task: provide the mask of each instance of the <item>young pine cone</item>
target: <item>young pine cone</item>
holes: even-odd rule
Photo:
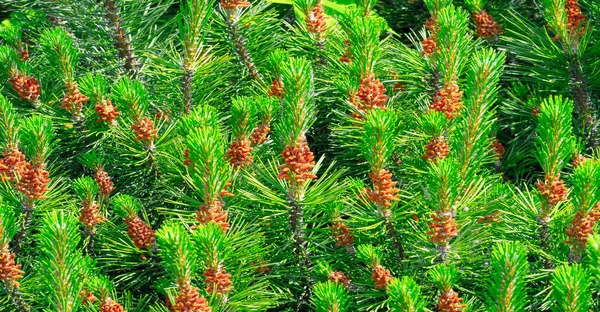
[[[440,296],[439,300],[438,311],[443,312],[462,312],[467,305],[459,303],[463,301],[463,298],[460,298],[457,293],[452,290],[445,293]]]
[[[128,228],[128,234],[130,238],[133,242],[136,247],[140,249],[145,249],[149,247],[155,243],[155,234],[152,228],[142,220],[138,216],[126,218],[125,222]]]
[[[491,39],[498,35],[502,33],[502,31],[496,22],[490,14],[483,10],[479,12],[474,14],[473,15],[476,28],[476,35],[479,37]]]
[[[385,108],[388,98],[386,94],[386,90],[380,80],[375,78],[374,74],[370,74],[366,77],[360,79],[360,85],[355,97],[360,103],[357,107],[360,111],[365,111],[376,108]]]
[[[593,211],[587,212],[578,211],[575,215],[574,219],[572,220],[571,225],[567,227],[566,235],[568,236],[567,244],[571,245],[575,249],[580,251],[584,250],[587,244],[587,239],[589,235],[593,233],[595,225],[600,218],[600,206],[597,205]]]
[[[261,123],[254,128],[252,133],[251,136],[251,142],[253,146],[260,145],[267,141],[267,136],[271,130],[270,127],[269,123]]]
[[[399,199],[396,195],[400,190],[395,187],[397,183],[396,181],[392,181],[392,175],[387,169],[382,169],[378,172],[371,172],[369,175],[373,184],[373,189],[368,189],[367,192],[371,201],[382,207],[387,208],[391,206],[392,201],[398,201]]]
[[[437,92],[436,93],[433,99],[433,103],[429,106],[432,110],[445,113],[447,119],[452,119],[462,106],[462,96],[463,92],[459,90],[458,85],[454,84],[450,85],[447,85]]]
[[[73,116],[78,118],[82,116],[82,110],[84,102],[88,101],[88,97],[80,93],[76,85],[68,85],[67,88],[67,92],[63,98],[60,108],[63,108],[72,113]]]
[[[147,117],[143,117],[141,120],[136,121],[132,124],[131,128],[136,136],[135,140],[138,141],[150,142],[156,138],[157,138],[157,134],[158,130],[154,128],[154,122]]]
[[[332,232],[332,236],[336,239],[336,246],[352,246],[354,242],[354,238],[350,232],[350,227],[346,225],[341,221],[336,221],[330,228]]]
[[[124,308],[118,303],[109,297],[105,298],[100,305],[100,312],[125,312]]]
[[[41,199],[45,199],[45,193],[50,190],[46,186],[50,183],[49,172],[44,169],[46,165],[42,164],[35,167],[29,163],[26,163],[23,168],[17,187],[17,190],[24,194],[27,198],[35,200]]]
[[[430,241],[438,245],[443,246],[447,245],[449,242],[449,240],[458,235],[459,231],[455,220],[451,213],[445,213],[441,214],[435,213],[432,215],[433,221],[429,225],[430,231],[426,233],[431,236]]]
[[[291,182],[294,182],[301,186],[307,179],[313,179],[318,177],[311,171],[315,167],[314,156],[305,140],[296,146],[287,146],[282,153],[282,156],[286,163],[277,167],[281,170],[278,176],[279,179],[285,179]]]
[[[238,9],[248,7],[250,6],[250,2],[242,0],[221,0],[220,4],[222,8],[227,9],[225,10]]]
[[[425,147],[425,154],[420,157],[424,159],[431,162],[435,162],[439,159],[440,160],[446,158],[450,151],[444,137],[440,137],[436,138],[432,138]]]
[[[393,277],[390,272],[390,271],[386,269],[381,265],[379,264],[372,269],[372,279],[374,283],[374,288],[378,290],[381,289],[386,289],[388,284],[390,283]]]
[[[83,205],[79,219],[79,220],[85,227],[87,233],[94,234],[96,226],[104,222],[105,218],[99,214],[99,205],[95,203],[83,202],[82,207]]]
[[[12,149],[8,150],[3,153],[3,158],[0,158],[0,177],[2,176],[11,181],[15,181],[21,174],[25,167],[27,163],[25,155],[17,148]]]
[[[318,0],[316,4],[307,15],[305,21],[308,32],[317,34],[321,34],[325,32],[326,28],[326,23],[322,3],[322,2]]]
[[[7,80],[11,83],[13,89],[17,92],[21,100],[25,99],[26,100],[32,103],[36,102],[40,95],[41,91],[41,87],[38,82],[34,77],[29,77],[25,74],[20,74],[16,73],[11,77]]]
[[[175,300],[175,304],[172,310],[179,312],[211,312],[211,308],[205,298],[199,294],[198,289],[188,282],[179,286],[179,293]]]
[[[348,288],[349,287],[351,282],[351,278],[340,271],[331,271],[331,272],[328,277],[328,280],[334,282],[334,283],[338,283],[342,285],[346,288]]]
[[[279,79],[273,79],[270,90],[268,93],[268,95],[274,97],[278,97],[279,99],[283,93],[283,84],[281,80]]]
[[[214,290],[218,294],[224,294],[228,292],[233,288],[231,285],[232,283],[230,279],[232,274],[227,273],[222,265],[218,265],[216,269],[211,267],[206,270],[203,275],[205,276],[206,290],[208,293],[212,293]]]
[[[218,201],[211,205],[201,205],[200,210],[196,212],[196,217],[198,221],[202,224],[206,224],[210,222],[214,223],[220,226],[224,232],[229,231],[230,225],[227,220],[227,212],[224,212],[222,208],[222,202]]]
[[[18,280],[22,279],[24,273],[21,269],[22,264],[17,264],[14,260],[16,255],[8,250],[8,245],[6,245],[0,249],[0,280],[4,282],[5,284],[10,285],[15,288],[19,288],[20,284]]]
[[[236,140],[231,143],[226,156],[229,160],[230,164],[235,168],[239,168],[245,165],[250,165],[252,162],[252,158],[251,153],[253,149],[251,146],[251,140]]]
[[[105,121],[106,122],[110,125],[112,125],[119,115],[118,108],[117,106],[113,106],[110,100],[104,100],[100,103],[95,106],[95,110],[99,118],[96,122],[101,122]]]
[[[546,175],[545,177],[545,181],[538,180],[536,183],[536,186],[541,194],[545,197],[548,205],[552,206],[557,204],[558,202],[566,200],[566,196],[568,191],[564,184],[564,181],[560,179],[560,175],[553,177]]]
[[[107,196],[108,195],[112,192],[115,188],[111,179],[107,172],[102,168],[98,168],[94,175],[95,180],[100,187],[100,193],[101,193]]]

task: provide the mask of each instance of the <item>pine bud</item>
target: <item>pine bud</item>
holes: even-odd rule
[[[392,180],[392,175],[387,169],[382,169],[377,172],[373,172],[369,173],[369,177],[370,177],[373,184],[373,189],[368,189],[367,192],[371,201],[382,207],[386,208],[390,207],[392,201],[398,201],[399,199],[396,195],[400,190],[394,186],[396,186],[397,182]]]
[[[311,171],[315,167],[314,156],[309,147],[305,139],[294,146],[288,146],[283,150],[282,155],[286,163],[277,167],[281,170],[278,176],[279,179],[285,179],[291,182],[294,182],[301,185],[309,179],[313,179],[318,177]]]
[[[433,221],[429,224],[430,231],[426,233],[431,236],[430,241],[440,246],[448,246],[449,240],[458,235],[459,231],[457,228],[457,225],[453,215],[449,212],[444,213],[436,213],[432,214]]]
[[[270,125],[267,123],[261,123],[254,128],[252,133],[251,136],[251,142],[253,146],[259,145],[264,143],[267,139],[267,135],[268,135],[271,129],[270,130]]]
[[[422,158],[432,162],[446,158],[450,151],[444,137],[440,137],[436,138],[432,138],[425,147],[425,154],[421,156]]]
[[[434,95],[433,102],[429,107],[429,108],[435,111],[442,112],[445,114],[447,119],[451,119],[455,117],[456,112],[461,108],[463,103],[461,99],[463,92],[459,90],[459,86],[455,84],[449,85],[447,84]]]
[[[331,271],[328,277],[328,280],[334,282],[334,283],[338,283],[342,285],[343,285],[347,290],[350,285],[351,281],[351,278],[340,271]]]
[[[154,122],[147,117],[143,117],[142,119],[136,121],[132,124],[131,128],[136,136],[135,140],[138,141],[150,142],[156,138],[157,138],[157,134],[158,130],[154,128]]]
[[[568,191],[564,184],[564,181],[560,179],[560,175],[552,177],[545,175],[545,181],[538,180],[535,184],[542,196],[546,198],[547,204],[550,206],[556,205],[558,202],[566,200],[566,196]]]
[[[280,98],[283,93],[283,84],[281,80],[279,79],[273,79],[270,90],[268,93],[269,96],[276,97]]]
[[[149,247],[155,243],[155,234],[152,228],[137,216],[127,218],[125,219],[128,229],[128,234],[130,238],[133,242],[136,247],[140,249],[145,249]]]
[[[100,103],[99,103],[95,106],[95,110],[99,117],[99,119],[97,119],[97,122],[101,122],[105,121],[106,122],[110,125],[112,125],[120,113],[117,106],[113,106],[110,100],[104,100]]]
[[[461,303],[464,299],[459,297],[458,293],[452,290],[444,293],[439,297],[438,312],[462,312],[466,305]]]
[[[3,158],[0,158],[0,176],[4,176],[7,180],[11,181],[15,181],[19,177],[21,173],[24,169],[27,163],[25,155],[17,148],[12,148],[14,149],[6,150],[3,154]]]
[[[84,102],[88,101],[88,97],[80,93],[76,84],[67,84],[67,92],[63,98],[60,108],[63,108],[72,113],[73,117],[76,119],[80,119],[82,116],[82,110]]]
[[[196,211],[197,219],[200,223],[205,224],[212,222],[220,226],[223,231],[229,231],[230,225],[227,220],[227,212],[224,212],[222,208],[222,201],[216,201],[215,203],[208,205],[201,205],[199,211]]]
[[[176,299],[174,307],[174,311],[181,312],[211,312],[211,308],[205,298],[199,294],[198,289],[190,284],[191,283],[187,282],[179,286],[179,294]]]
[[[0,251],[0,280],[1,280],[8,285],[10,285],[15,288],[19,288],[20,284],[18,280],[22,279],[24,273],[21,269],[22,264],[16,264],[14,259],[16,255],[8,250],[8,245],[5,245]]]
[[[94,175],[94,177],[96,182],[100,187],[100,193],[104,194],[105,195],[109,195],[115,188],[111,179],[107,172],[102,168],[98,168]]]
[[[109,297],[106,297],[100,305],[100,312],[125,312],[124,308],[118,303]]]
[[[40,95],[41,91],[41,87],[36,79],[37,78],[27,76],[26,74],[20,74],[16,73],[11,77],[7,80],[11,83],[13,89],[17,92],[21,100],[25,99],[26,100],[32,103],[36,102]]]
[[[230,164],[235,168],[239,168],[245,165],[251,165],[253,157],[252,159],[251,153],[253,149],[251,146],[251,140],[242,139],[240,140],[236,140],[231,143],[226,156],[229,160]]]
[[[344,246],[342,247],[352,246],[354,243],[354,238],[350,232],[350,227],[346,225],[340,220],[335,222],[330,228],[332,232],[332,236],[336,239],[336,246]]]
[[[476,28],[476,36],[484,38],[491,39],[500,34],[503,33],[499,26],[492,16],[484,10],[482,10],[472,15],[473,16]]]
[[[316,4],[307,15],[305,21],[308,32],[318,34],[323,34],[326,30],[326,24],[325,17],[323,9],[322,2],[318,0]]]
[[[218,294],[224,294],[228,292],[233,288],[231,285],[232,283],[230,279],[232,274],[227,273],[223,266],[224,265],[218,265],[216,268],[212,267],[207,268],[203,275],[205,276],[205,283],[207,283],[206,290],[208,293],[212,293],[214,290]]]
[[[380,289],[385,289],[389,283],[390,283],[393,278],[389,270],[385,269],[382,265],[378,264],[372,270],[372,279],[374,283],[374,288],[379,290]]]
[[[45,193],[50,190],[46,186],[50,183],[49,172],[45,170],[45,164],[41,164],[38,166],[34,166],[27,162],[23,167],[17,187],[17,190],[24,194],[27,198],[35,200],[45,198]]]

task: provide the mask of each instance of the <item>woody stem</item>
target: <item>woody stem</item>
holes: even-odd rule
[[[384,215],[383,218],[383,222],[387,232],[388,237],[392,242],[398,254],[399,260],[403,260],[405,255],[404,252],[403,244],[402,244],[400,235],[397,232],[394,226],[389,217]]]
[[[293,233],[293,238],[295,246],[294,251],[296,257],[301,259],[302,263],[306,270],[307,275],[304,279],[304,289],[299,299],[298,304],[297,311],[302,311],[308,304],[312,287],[312,277],[311,279],[312,264],[307,251],[307,243],[305,239],[303,215],[303,210],[301,204],[298,202],[297,197],[291,191],[288,195],[288,206],[290,207],[289,220],[290,226]]]
[[[12,248],[15,253],[19,252],[24,239],[27,233],[32,220],[33,212],[35,206],[34,202],[30,199],[26,199],[21,206],[21,212],[25,214],[25,218],[22,226],[19,231],[15,236],[13,243],[13,248]]]
[[[263,81],[258,71],[250,54],[245,45],[245,40],[246,40],[240,32],[237,22],[232,18],[226,19],[231,37],[231,38],[235,45],[236,51],[240,59],[240,60],[247,69],[252,79],[258,79],[259,81]]]
[[[20,310],[18,311],[25,312],[31,312],[31,309],[29,305],[23,299],[21,294],[17,288],[11,285],[6,284],[5,287],[6,291],[9,295],[12,304]]]

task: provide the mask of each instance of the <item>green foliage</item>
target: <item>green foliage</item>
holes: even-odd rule
[[[490,295],[487,306],[487,311],[520,311],[524,310],[528,303],[526,277],[529,272],[529,265],[525,248],[520,243],[498,243],[492,252],[491,275],[491,281],[488,288],[488,292]]]
[[[425,306],[425,301],[420,289],[412,277],[404,276],[400,279],[398,278],[392,280],[388,287],[388,292],[390,297],[389,301],[391,310],[395,312],[422,312]]]
[[[351,302],[347,291],[342,284],[329,281],[316,284],[313,289],[313,304],[315,308],[315,311],[321,312],[334,311],[339,311],[341,312],[350,311],[351,307]]]
[[[566,264],[555,269],[552,282],[552,295],[556,303],[553,308],[553,311],[568,311],[572,312],[577,311],[586,311],[589,309],[591,300],[591,295],[589,291],[590,285],[588,274],[586,269],[578,265],[568,266]]]

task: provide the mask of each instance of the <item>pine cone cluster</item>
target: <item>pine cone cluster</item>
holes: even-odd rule
[[[62,100],[60,108],[66,109],[68,111],[72,113],[75,118],[81,118],[82,114],[83,103],[88,101],[88,97],[84,95],[80,92],[75,84],[71,84],[67,86],[67,92],[64,96]]]
[[[80,214],[79,221],[85,225],[86,231],[91,234],[94,234],[95,230],[95,227],[105,221],[105,218],[99,214],[99,205],[96,203],[91,203],[86,201],[82,203],[82,209]]]
[[[461,303],[463,300],[463,298],[460,298],[457,293],[452,290],[444,293],[440,296],[439,300],[438,311],[443,312],[462,312],[466,305]]]
[[[109,297],[105,298],[100,305],[100,312],[125,312],[124,308],[118,303]]]
[[[325,32],[326,28],[326,24],[324,12],[322,2],[319,0],[307,15],[305,21],[308,32],[317,34],[321,34]]]
[[[377,172],[372,172],[368,174],[373,184],[373,189],[368,189],[367,192],[370,200],[378,205],[378,206],[387,208],[391,206],[391,201],[398,201],[397,193],[401,190],[395,187],[397,182],[392,180],[392,173],[385,169],[382,169]]]
[[[24,166],[20,173],[20,178],[17,185],[17,190],[24,194],[27,198],[35,200],[41,199],[45,199],[45,193],[50,190],[47,187],[50,181],[49,176],[49,172],[45,168],[45,164],[41,164],[37,166],[33,166],[33,165],[27,162]]]
[[[476,28],[476,35],[479,37],[491,39],[500,34],[503,33],[499,26],[492,16],[484,10],[482,10],[472,15],[473,16]]]
[[[176,299],[174,307],[174,311],[181,312],[211,312],[211,308],[205,298],[199,294],[198,289],[190,284],[191,283],[187,282],[182,285],[179,285],[179,293]]]
[[[213,293],[214,290],[218,294],[224,294],[228,292],[233,288],[231,285],[232,283],[230,279],[232,274],[227,273],[223,266],[224,265],[218,265],[216,268],[212,267],[207,268],[204,273],[206,286],[206,291],[209,293]]]
[[[147,117],[143,117],[143,118],[134,122],[131,127],[136,137],[135,140],[137,141],[150,142],[157,138],[157,134],[158,130],[154,128],[154,122]]]
[[[112,192],[115,188],[111,179],[107,172],[102,168],[98,168],[95,173],[94,176],[96,182],[100,187],[100,193],[107,196]]]
[[[113,106],[110,100],[104,100],[100,103],[99,103],[95,106],[95,110],[99,118],[96,122],[101,122],[105,121],[106,122],[110,125],[112,125],[119,115],[120,113],[117,106]]]
[[[576,168],[584,162],[588,160],[588,158],[584,156],[579,154],[579,155],[574,156],[572,165],[574,170]]]
[[[22,278],[24,273],[21,269],[22,264],[16,264],[14,259],[16,255],[10,252],[6,244],[0,251],[0,278],[5,284],[10,285],[15,288],[19,288],[21,284],[17,281]]]
[[[374,288],[379,290],[380,289],[386,289],[388,284],[390,283],[393,278],[389,270],[385,269],[382,265],[378,264],[372,270],[372,279],[374,283]]]
[[[88,289],[84,289],[80,291],[79,296],[80,297],[82,298],[82,305],[85,305],[89,303],[94,303],[98,301],[98,299],[92,292],[87,290]]]
[[[270,125],[267,123],[261,123],[255,127],[251,135],[251,142],[253,146],[260,145],[267,141],[267,136],[269,133],[271,129],[270,130]]]
[[[212,222],[220,226],[223,231],[229,231],[230,225],[227,220],[228,215],[227,212],[223,211],[222,202],[220,201],[216,201],[212,204],[208,205],[201,205],[199,211],[196,211],[196,217],[198,221],[202,224],[206,224]]]
[[[437,49],[437,33],[439,26],[436,18],[432,16],[426,21],[425,28],[431,33],[428,37],[421,42],[423,50],[421,53],[421,56],[426,56],[424,55],[431,56]]]
[[[452,238],[456,237],[460,232],[457,227],[456,221],[452,213],[448,212],[441,213],[433,213],[432,216],[433,221],[429,225],[430,230],[426,233],[431,236],[430,241],[440,246],[446,246]]]
[[[250,2],[243,0],[221,0],[220,4],[222,8],[227,9],[225,10],[239,9],[248,7],[251,5]]]
[[[300,143],[293,146],[287,146],[281,154],[285,161],[285,164],[277,167],[281,170],[277,177],[280,179],[284,179],[301,185],[309,179],[313,179],[318,177],[311,171],[315,167],[314,156],[309,147],[305,139],[303,139]]]
[[[567,0],[565,6],[567,10],[568,23],[567,28],[573,32],[577,31],[580,27],[585,25],[585,20],[587,16],[581,12],[580,4],[578,0]]]
[[[386,94],[386,90],[380,80],[375,78],[374,74],[370,74],[366,77],[360,79],[360,83],[359,88],[354,98],[360,102],[353,101],[359,110],[364,112],[376,108],[385,108],[388,98]]]
[[[270,90],[268,93],[269,96],[280,98],[282,95],[284,90],[283,88],[283,84],[281,80],[276,78],[277,79],[273,79],[270,89]]]
[[[538,180],[535,185],[539,191],[546,199],[547,204],[550,206],[556,205],[559,202],[566,200],[566,196],[568,191],[564,184],[564,181],[560,179],[560,175],[553,177],[545,175],[545,181]]]
[[[441,89],[437,92],[433,98],[433,103],[428,107],[435,111],[442,112],[445,114],[447,119],[451,119],[455,117],[455,115],[462,106],[463,104],[462,100],[461,100],[463,93],[456,84],[449,85],[447,84]]]
[[[349,50],[350,46],[350,44],[348,40],[345,40],[344,43],[345,49],[345,53],[340,59],[340,61],[346,63],[350,63],[351,61],[354,57]]]
[[[342,285],[346,288],[348,288],[349,287],[351,282],[351,278],[340,271],[331,271],[328,277],[328,280],[334,282],[334,283],[338,283]]]
[[[25,167],[27,163],[25,155],[17,148],[11,148],[13,149],[6,150],[3,154],[3,158],[0,158],[0,176],[4,177],[10,181],[15,181],[19,176]]]
[[[446,158],[450,151],[447,143],[445,140],[445,138],[441,136],[437,138],[433,138],[426,144],[425,149],[425,154],[420,157],[428,161],[433,162]]]
[[[41,87],[36,78],[27,76],[26,74],[20,74],[16,73],[7,80],[11,83],[13,89],[17,92],[21,100],[26,100],[33,103],[37,101],[41,93]]]
[[[236,140],[231,143],[226,156],[229,160],[230,164],[235,168],[239,168],[245,165],[250,165],[253,159],[251,153],[253,149],[251,145],[251,140],[242,139],[240,140]]]
[[[492,147],[494,150],[496,157],[496,158],[501,159],[505,152],[505,149],[501,143],[498,139],[494,139],[493,144],[492,142]]]
[[[341,221],[337,221],[329,228],[332,232],[332,236],[336,239],[336,246],[344,246],[342,247],[351,246],[354,244],[354,238],[350,232],[350,227],[345,224]]]
[[[125,219],[128,229],[128,234],[130,238],[133,242],[136,247],[140,249],[145,249],[155,244],[156,239],[155,234],[152,228],[137,216],[127,218]]]
[[[593,233],[595,224],[600,218],[600,207],[598,204],[592,211],[588,212],[577,211],[572,221],[570,226],[567,227],[566,235],[568,236],[567,243],[577,250],[581,251],[586,248],[587,240],[588,236]]]

